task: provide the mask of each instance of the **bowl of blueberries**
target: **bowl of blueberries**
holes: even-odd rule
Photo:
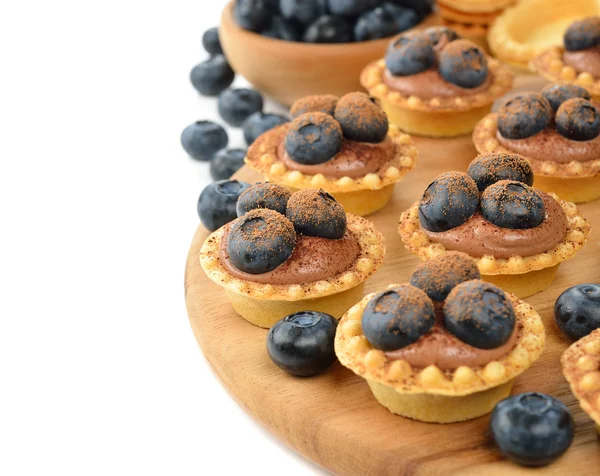
[[[433,0],[232,0],[223,11],[219,35],[222,46],[228,61],[236,72],[242,75],[254,86],[282,104],[289,105],[299,98],[316,94],[334,94],[340,96],[352,91],[361,90],[359,82],[360,72],[366,64],[383,56],[388,44],[395,35],[413,29],[434,25],[432,10]]]

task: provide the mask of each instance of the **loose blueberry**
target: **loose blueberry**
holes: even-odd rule
[[[357,92],[345,95],[339,100],[335,109],[334,116],[339,123],[342,129],[344,137],[349,140],[360,142],[375,143],[379,143],[383,141],[387,135],[389,125],[387,115],[367,94]]]
[[[261,112],[258,112],[253,114],[244,121],[242,125],[243,132],[246,143],[250,145],[260,136],[269,130],[288,122],[287,118],[283,116],[274,114],[269,114]]]
[[[542,131],[551,123],[553,116],[553,111],[549,101],[540,94],[536,93],[521,93],[508,100],[498,111],[498,130],[502,136],[508,139],[523,139],[534,135]]]
[[[273,270],[285,262],[294,252],[296,236],[293,225],[286,217],[275,211],[267,209],[255,209],[238,218],[232,225],[227,236],[227,253],[231,262],[238,270],[252,274],[262,274]]]
[[[596,284],[581,284],[569,288],[562,293],[557,300],[554,307],[554,314],[557,325],[570,339],[577,340],[586,336],[596,329],[600,328],[600,286]]]
[[[243,192],[240,196],[237,203],[237,215],[241,216],[254,209],[260,209],[264,208],[273,210],[285,215],[288,201],[291,196],[291,192],[287,188],[277,184],[267,182],[256,184]]]
[[[263,99],[261,95],[253,89],[227,89],[220,94],[218,100],[218,111],[222,118],[230,125],[234,127],[239,127],[248,117],[257,112],[261,112],[263,108]]]
[[[477,45],[468,40],[457,40],[451,42],[443,48],[438,58],[440,75],[448,82],[464,88],[475,88],[481,86],[486,80],[488,76],[488,67],[486,55]]]
[[[481,213],[486,220],[499,227],[511,229],[524,229],[533,228],[540,225],[545,220],[545,207],[543,199],[538,191],[523,183],[509,180],[502,180],[486,188],[481,195],[480,201]]]
[[[234,17],[239,26],[247,30],[258,31],[268,26],[273,12],[272,8],[272,2],[268,0],[237,0],[234,9]]]
[[[448,172],[440,175],[428,186],[423,195],[419,204],[419,217],[421,225],[426,229],[433,232],[442,232],[460,226],[465,222],[476,212],[479,205],[479,192],[476,184],[468,175],[458,172]]]
[[[221,126],[210,121],[198,121],[185,128],[181,135],[181,143],[185,151],[193,158],[197,160],[206,161],[211,160],[216,153],[227,146],[228,142],[228,137],[225,129]]]
[[[298,100],[292,105],[290,112],[292,119],[294,119],[303,114],[311,112],[319,112],[331,115],[332,117],[334,114],[335,108],[338,102],[339,98],[333,95],[315,95],[313,96],[308,96]]]
[[[507,342],[514,331],[516,320],[514,310],[510,301],[501,289],[489,283],[479,280],[472,280],[458,284],[448,295],[444,305],[444,324],[447,330],[462,341],[474,347],[484,349],[493,349],[501,346]]]
[[[267,350],[271,359],[277,366],[290,374],[303,377],[315,375],[324,371],[332,365],[336,359],[334,348],[334,343],[337,326],[337,320],[328,314],[314,311],[300,311],[300,312],[289,315],[276,323],[270,330],[267,337]]]
[[[236,218],[236,203],[241,193],[251,186],[248,183],[236,180],[223,180],[209,185],[203,189],[199,197],[197,208],[198,214],[202,223],[209,231],[213,231],[217,229]]]
[[[280,11],[284,18],[298,22],[306,25],[311,23],[321,16],[327,13],[327,0],[280,0]]]
[[[568,99],[577,98],[591,99],[591,96],[587,90],[579,86],[573,85],[550,84],[542,89],[541,93],[550,103],[554,111],[556,112],[562,103],[568,100]]]
[[[415,11],[401,7],[389,3],[385,3],[380,6],[364,13],[359,17],[354,29],[354,36],[356,41],[365,41],[383,38],[391,36],[397,33],[408,29],[418,24],[419,18]]]
[[[416,11],[419,16],[423,17],[430,14],[433,9],[434,0],[388,0],[395,4],[399,5],[403,7],[409,8]]]
[[[531,186],[534,178],[533,171],[528,161],[520,155],[507,153],[494,153],[487,155],[480,155],[470,163],[467,173],[476,183],[481,192],[491,185],[502,180],[509,180],[521,182]]]
[[[210,170],[211,176],[215,181],[227,179],[229,178],[244,165],[244,159],[247,152],[243,149],[224,149],[218,152],[217,152],[210,164]]]
[[[218,27],[214,27],[205,31],[202,38],[203,48],[211,55],[224,54],[220,43],[218,31]]]
[[[285,41],[296,42],[300,40],[301,36],[300,30],[295,23],[280,16],[274,16],[266,29],[261,30],[260,34],[264,36]]]
[[[567,51],[576,51],[600,46],[600,17],[597,16],[584,19],[573,23],[569,26],[564,35],[564,45]]]
[[[333,158],[340,150],[342,146],[343,140],[342,130],[339,123],[331,116],[323,113],[316,112],[301,115],[292,122],[285,139],[285,149],[291,159],[298,163],[305,165],[314,165],[323,163]]]
[[[385,351],[393,351],[407,346],[416,341],[432,327],[435,321],[434,305],[427,295],[421,290],[411,285],[404,285],[384,291],[378,294],[369,301],[364,310],[362,318],[362,329],[365,336],[374,348]]]
[[[545,394],[533,392],[527,392],[507,398],[498,403],[494,409],[491,416],[490,427],[493,437],[501,452],[509,459],[521,465],[528,466],[544,466],[550,464],[562,455],[570,446],[574,437],[574,421],[567,407],[557,399]]]
[[[340,239],[344,237],[347,227],[347,219],[346,214],[343,208],[335,199],[335,198],[323,190],[311,189],[304,189],[292,194],[287,203],[286,216],[294,225],[297,232],[304,235],[333,239]]]
[[[566,101],[558,108],[555,118],[556,126],[556,130],[563,136],[571,140],[578,141],[586,141],[594,139],[600,134],[600,114],[597,108],[588,100],[580,98],[574,98]]]
[[[386,66],[392,75],[397,76],[410,76],[424,71],[432,67],[435,62],[436,57],[432,45],[427,37],[419,35],[412,37],[402,37],[394,43],[388,50],[385,57]]]
[[[439,26],[426,28],[419,33],[428,38],[430,43],[434,46],[438,44],[443,37],[445,37],[447,42],[452,42],[461,38],[454,30],[447,27]]]
[[[476,264],[467,254],[459,252],[447,252],[440,257],[428,261],[417,266],[411,277],[410,282],[413,285],[424,291],[433,302],[443,302],[454,287],[463,282],[481,278],[479,270]]]
[[[367,10],[374,7],[378,2],[378,0],[327,0],[329,10],[332,14],[350,17],[355,17]]]
[[[202,95],[211,96],[217,95],[231,85],[236,75],[229,65],[224,55],[218,54],[195,66],[190,73],[190,80],[195,89]]]
[[[311,43],[347,43],[353,41],[353,33],[351,25],[344,19],[339,17],[327,15],[323,15],[309,25],[305,31],[302,38],[304,42]]]

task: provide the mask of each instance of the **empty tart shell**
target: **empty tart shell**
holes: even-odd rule
[[[573,257],[587,242],[591,231],[591,227],[574,204],[561,199],[553,195],[565,213],[567,220],[567,228],[563,240],[552,249],[546,252],[524,257],[518,256],[513,256],[507,259],[498,259],[490,255],[485,255],[481,257],[472,257],[480,271],[482,279],[496,285],[520,298],[528,297],[547,288],[553,280],[561,262]],[[448,251],[444,245],[431,241],[427,235],[421,228],[418,211],[418,202],[401,214],[399,226],[399,233],[406,248],[411,252],[426,261],[437,257]]]
[[[360,247],[360,253],[352,265],[344,271],[326,279],[308,283],[289,284],[264,284],[238,278],[229,273],[220,260],[221,241],[225,231],[225,227],[216,230],[205,240],[199,255],[200,263],[208,278],[225,289],[235,311],[251,323],[261,327],[269,328],[279,320],[287,315],[308,309],[327,313],[339,319],[348,308],[363,296],[364,281],[377,271],[381,265],[385,254],[384,239],[371,222],[358,216],[347,214],[347,228],[356,238]]]
[[[525,156],[534,171],[534,187],[546,192],[555,194],[566,200],[575,203],[584,203],[600,198],[600,158],[584,162],[574,161],[567,163],[559,163],[552,161],[541,161]],[[502,146],[497,139],[497,124],[498,116],[495,112],[484,117],[476,126],[473,135],[473,142],[478,152],[484,154],[493,152],[514,154],[514,152]]]
[[[516,0],[437,0],[438,6],[451,8],[451,9],[466,13],[480,13],[478,14],[496,12],[502,10],[515,3]]]
[[[569,384],[572,392],[578,400],[581,407],[590,417],[596,424],[600,434],[600,329],[598,329],[573,344],[567,349],[561,358],[563,373]]]
[[[335,340],[335,351],[340,363],[365,379],[378,402],[394,413],[424,422],[448,423],[472,419],[490,412],[498,402],[509,395],[514,379],[530,367],[542,353],[545,342],[545,330],[541,318],[533,308],[513,295],[507,294],[514,308],[519,328],[515,344],[511,351],[500,359],[491,361],[484,366],[475,368],[464,366],[451,370],[443,370],[433,364],[425,368],[413,368],[406,360],[391,360],[380,350],[373,348],[363,333],[361,321],[365,306],[377,293],[371,293],[350,309],[342,318],[338,327]],[[400,284],[391,284],[389,288],[396,287]]]
[[[320,188],[331,194],[344,208],[349,213],[364,216],[372,213],[384,207],[392,197],[395,185],[409,172],[415,167],[418,151],[412,139],[409,135],[400,132],[397,127],[390,124],[388,134],[394,145],[394,153],[387,161],[383,162],[378,170],[358,178],[344,177],[339,178],[329,177],[319,173],[313,175],[290,169],[278,158],[278,149],[289,128],[289,124],[285,124],[263,134],[250,148],[244,163],[256,170],[264,176],[266,180],[285,186],[293,192],[304,188]]]
[[[529,0],[520,2],[504,11],[495,21],[489,30],[487,40],[492,52],[496,57],[520,71],[529,70],[529,63],[537,56],[551,46],[562,45],[564,32],[573,21],[600,13],[600,0],[571,0],[567,1],[547,0]]]

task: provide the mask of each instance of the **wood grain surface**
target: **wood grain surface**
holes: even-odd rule
[[[513,394],[533,390],[551,394],[567,404],[575,419],[576,435],[572,447],[556,463],[542,469],[526,469],[507,461],[496,449],[489,432],[489,416],[462,423],[443,425],[421,423],[393,415],[375,401],[365,381],[337,363],[323,375],[312,378],[298,378],[288,375],[271,363],[266,350],[267,330],[255,327],[235,314],[223,290],[206,278],[199,264],[198,252],[208,233],[201,226],[192,240],[185,273],[185,294],[191,326],[208,361],[223,384],[240,405],[258,421],[298,452],[322,467],[337,474],[376,475],[394,474],[425,475],[505,475],[522,474],[549,475],[600,475],[600,445],[594,424],[581,410],[561,373],[559,358],[570,343],[556,328],[552,311],[555,300],[564,289],[578,283],[600,281],[600,202],[580,206],[594,229],[589,243],[575,258],[562,264],[556,280],[549,289],[526,300],[540,313],[546,326],[547,342],[543,355],[530,370],[516,379]],[[383,210],[369,217],[386,238],[387,255],[383,266],[366,284],[365,293],[380,290],[390,283],[407,281],[419,260],[404,249],[396,229],[400,213],[416,200],[430,181],[441,172],[449,170],[465,170],[476,153],[469,136],[451,140],[415,139],[420,152],[417,168],[398,185],[392,202]],[[244,168],[236,177],[252,182],[261,178]],[[539,82],[530,78],[519,79],[519,88],[539,87]]]

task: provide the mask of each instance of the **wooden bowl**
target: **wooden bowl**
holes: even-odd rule
[[[370,62],[383,57],[386,49],[393,37],[370,41],[344,44],[313,44],[283,41],[266,37],[239,27],[234,19],[233,12],[234,2],[230,2],[223,11],[219,33],[220,41],[229,63],[235,71],[243,76],[256,88],[281,103],[289,106],[298,99],[308,95],[321,94],[332,94],[341,96],[349,92],[363,90],[359,81],[360,72]],[[415,28],[434,25],[434,17],[428,17]]]

